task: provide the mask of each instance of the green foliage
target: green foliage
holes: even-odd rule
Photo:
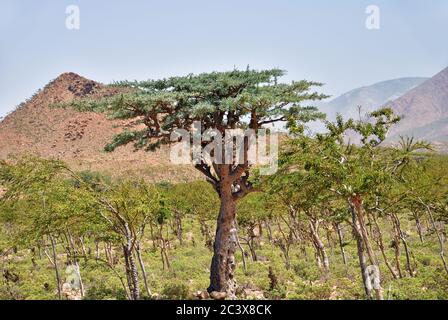
[[[165,299],[174,300],[184,300],[189,298],[190,296],[189,289],[187,285],[183,283],[173,282],[174,283],[169,283],[165,285],[163,290],[162,291],[162,295]]]
[[[126,294],[122,288],[112,288],[107,285],[103,278],[103,281],[96,281],[91,284],[87,293],[83,300],[126,300]]]
[[[121,145],[133,142],[136,149],[152,150],[163,144],[170,143],[170,133],[177,129],[190,129],[193,121],[200,121],[204,130],[211,128],[221,130],[227,128],[244,127],[248,126],[253,129],[257,129],[264,124],[282,121],[286,121],[291,128],[298,127],[301,123],[324,117],[315,107],[300,105],[306,101],[319,100],[327,97],[309,90],[322,84],[303,80],[289,84],[279,83],[277,79],[285,75],[284,71],[277,69],[259,71],[247,69],[243,71],[216,72],[137,82],[121,81],[114,85],[129,88],[126,93],[99,101],[86,100],[76,101],[69,105],[83,111],[107,112],[112,119],[136,119],[135,126],[146,125],[145,129],[127,129],[114,137],[112,142],[105,147],[106,151],[112,151]]]
[[[347,200],[355,194],[362,196],[368,233],[381,270],[385,299],[448,299],[448,277],[441,259],[439,237],[445,235],[448,218],[448,157],[432,153],[428,144],[405,138],[395,147],[381,145],[386,122],[393,122],[393,115],[384,109],[368,125],[340,118],[337,123],[329,125],[331,133],[313,138],[300,134],[283,144],[279,171],[276,175],[258,180],[259,191],[239,200],[237,217],[240,242],[246,254],[246,270],[242,265],[242,251],[237,252],[236,276],[241,287],[261,291],[267,299],[365,299]],[[202,228],[215,229],[214,217],[219,208],[219,200],[214,189],[204,181],[176,184],[161,183],[153,184],[138,180],[115,181],[95,172],[73,172],[62,162],[28,157],[7,160],[0,163],[0,184],[6,191],[0,202],[0,299],[57,299],[57,292],[51,249],[51,238],[55,241],[58,265],[64,282],[64,267],[77,256],[86,291],[85,299],[127,299],[126,266],[122,247],[129,240],[140,245],[142,261],[146,267],[148,284],[154,296],[146,294],[140,267],[138,273],[142,295],[147,298],[192,299],[193,293],[207,287],[211,253],[204,245],[207,234]],[[318,253],[312,231],[315,226],[330,261],[329,271],[319,266],[316,257]],[[366,139],[359,145],[348,145],[341,136],[348,130],[358,130]],[[414,273],[408,272],[406,256],[400,235],[406,240]],[[400,263],[402,276],[395,279],[385,264],[385,256],[395,270]],[[171,263],[169,268],[161,260],[162,247]],[[397,237],[392,217],[397,217],[401,234]],[[336,226],[343,228],[343,241],[339,244]],[[276,277],[276,285],[271,288],[270,267]],[[251,258],[249,245],[254,246],[258,260]],[[380,252],[379,230],[384,244],[384,256]],[[422,224],[422,241],[418,235],[417,220]],[[178,240],[179,221],[182,229],[182,245]],[[288,249],[290,268],[286,268],[285,253]],[[347,265],[342,262],[342,247],[346,253]],[[397,238],[400,246],[396,262],[395,258]],[[248,238],[247,229],[258,231]],[[70,250],[70,236],[73,240],[74,254]],[[130,235],[123,230],[125,224],[129,227]]]

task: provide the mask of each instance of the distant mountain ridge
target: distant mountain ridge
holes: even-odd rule
[[[400,136],[409,136],[435,143],[448,143],[448,68],[446,68],[431,78],[414,77],[395,79],[381,82],[368,86],[361,87],[350,91],[334,99],[319,106],[321,111],[325,112],[329,120],[334,120],[338,112],[346,119],[351,118],[357,119],[381,107],[389,107],[403,119],[390,130],[388,141],[392,142],[398,140]],[[311,128],[315,131],[323,131],[322,126]]]
[[[360,106],[362,115],[371,112],[388,103],[400,97],[414,88],[415,88],[424,82],[429,78],[417,77],[409,77],[383,81],[375,84],[354,89],[322,105],[321,106],[321,110],[326,113],[329,119],[334,119],[337,112],[344,116],[344,118],[358,118],[359,114],[359,108]]]
[[[448,67],[443,70],[434,76],[408,92],[404,95],[388,104],[398,115],[402,116],[400,123],[391,130],[390,134],[391,138],[395,139],[400,135],[406,135],[413,136],[430,141],[448,142]]]

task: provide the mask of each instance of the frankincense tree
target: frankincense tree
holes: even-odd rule
[[[302,105],[307,101],[324,99],[325,95],[310,91],[313,87],[321,84],[304,80],[286,84],[277,81],[286,73],[278,69],[258,71],[248,69],[244,71],[215,72],[139,82],[120,82],[115,84],[127,88],[126,93],[101,101],[79,101],[72,104],[80,110],[107,112],[114,119],[132,119],[135,127],[124,131],[116,136],[106,147],[106,151],[112,151],[119,146],[131,143],[138,149],[153,150],[163,144],[172,143],[171,134],[176,130],[184,130],[191,131],[195,122],[199,122],[203,133],[209,129],[218,131],[223,146],[227,138],[226,129],[251,129],[256,131],[266,125],[284,121],[291,128],[301,127],[302,123],[321,117],[316,108]],[[226,292],[228,297],[233,297],[236,289],[236,282],[234,278],[236,242],[236,202],[254,189],[249,179],[251,164],[248,160],[247,146],[244,146],[244,161],[225,163],[205,161],[204,157],[195,162],[195,168],[199,170],[213,186],[219,196],[220,204],[211,270],[209,291]],[[201,148],[205,148],[205,142],[201,142]],[[248,138],[243,141],[248,145]]]

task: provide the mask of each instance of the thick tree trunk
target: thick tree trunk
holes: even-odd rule
[[[234,277],[234,272],[236,265],[234,256],[237,246],[237,233],[235,220],[236,210],[236,204],[232,195],[231,184],[221,182],[220,193],[221,203],[219,215],[217,221],[217,226],[214,247],[214,254],[212,260],[210,271],[210,285],[207,292],[227,292],[227,298],[235,298],[236,284]]]

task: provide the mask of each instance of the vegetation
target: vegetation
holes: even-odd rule
[[[83,101],[74,104],[78,109],[108,112],[113,119],[133,119],[135,126],[115,136],[112,142],[105,147],[106,151],[112,151],[118,147],[133,142],[136,149],[153,150],[161,145],[177,141],[172,135],[185,131],[189,133],[199,124],[199,133],[208,132],[216,145],[209,154],[210,162],[202,152],[192,151],[192,162],[215,190],[220,200],[220,204],[214,246],[214,253],[211,264],[209,292],[225,292],[228,297],[234,297],[237,288],[234,276],[236,241],[236,202],[254,190],[250,178],[251,165],[248,154],[250,136],[244,136],[243,161],[222,161],[221,157],[232,158],[225,146],[233,138],[228,129],[252,129],[256,134],[263,125],[286,121],[288,128],[295,129],[304,122],[322,117],[315,107],[301,107],[300,102],[324,99],[326,95],[310,92],[311,88],[321,84],[304,80],[289,84],[279,83],[278,78],[284,75],[284,71],[276,69],[260,71],[248,70],[244,71],[217,72],[158,80],[139,82],[121,82],[116,85],[130,88],[129,92],[110,99]],[[206,150],[209,141],[200,141],[199,151]],[[197,133],[193,133],[192,142]]]
[[[110,152],[120,145],[134,141],[136,147],[151,150],[161,144],[170,142],[168,132],[177,128],[188,129],[196,119],[203,125],[203,130],[219,127],[224,137],[226,128],[258,128],[269,123],[286,120],[292,136],[282,141],[278,172],[270,176],[260,176],[245,158],[244,164],[210,164],[203,159],[195,165],[208,180],[182,184],[156,183],[126,179],[114,180],[95,172],[74,172],[63,162],[28,156],[0,162],[0,184],[4,189],[0,202],[0,266],[2,273],[0,299],[188,299],[208,297],[207,288],[211,298],[280,299],[448,299],[448,271],[444,248],[448,215],[448,158],[431,152],[431,145],[404,137],[398,146],[382,145],[389,128],[400,120],[388,108],[373,112],[367,121],[344,121],[340,116],[335,123],[327,122],[327,133],[312,137],[304,134],[303,122],[322,117],[315,108],[299,106],[302,101],[319,99],[324,96],[309,92],[310,87],[318,84],[304,81],[285,85],[276,81],[283,73],[278,70],[258,72],[248,70],[199,75],[138,83],[119,83],[134,88],[127,94],[101,101],[83,101],[75,103],[78,108],[108,112],[114,117],[129,119],[146,126],[143,131],[127,131],[117,136],[107,148]],[[359,136],[357,145],[347,142],[347,134]]]

